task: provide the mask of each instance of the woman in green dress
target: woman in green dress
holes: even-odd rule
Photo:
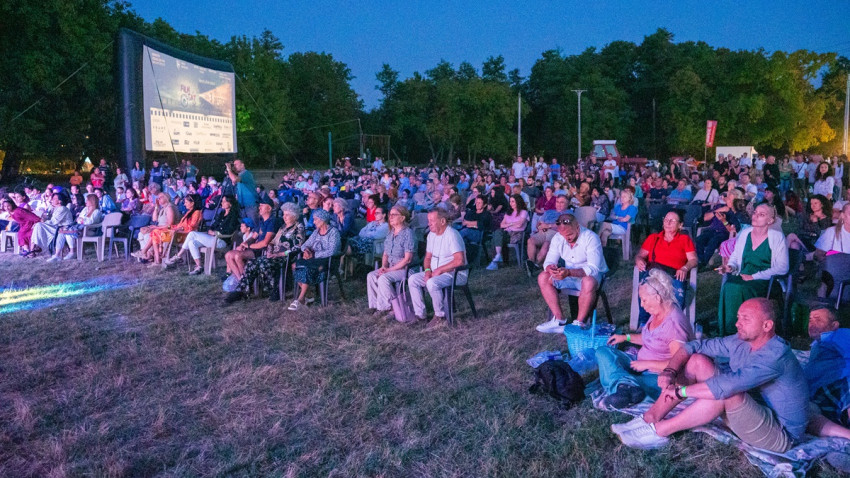
[[[771,228],[776,219],[776,211],[772,205],[762,204],[756,208],[752,216],[752,227],[740,232],[733,252],[726,266],[718,268],[719,273],[728,274],[727,279],[722,287],[718,312],[718,321],[720,336],[730,335],[736,332],[737,311],[740,305],[749,298],[766,296],[770,278],[774,276],[787,274],[789,266],[788,251],[785,237],[782,232]]]

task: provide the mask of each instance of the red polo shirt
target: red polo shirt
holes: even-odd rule
[[[686,254],[689,252],[695,252],[695,246],[691,238],[687,234],[678,233],[670,243],[664,239],[664,232],[659,232],[648,236],[641,248],[649,253],[648,260],[651,263],[655,263],[676,269],[679,269],[687,263],[687,258]]]

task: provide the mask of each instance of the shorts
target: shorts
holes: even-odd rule
[[[724,423],[744,442],[754,447],[778,453],[784,453],[793,446],[793,441],[776,417],[772,410],[768,407],[759,403],[748,394],[744,393],[744,400],[740,407],[733,410],[726,410],[724,419]]]
[[[539,247],[543,246],[546,243],[550,242],[557,233],[554,229],[550,229],[544,232],[538,232],[532,235],[531,239],[536,246]]]
[[[553,284],[556,289],[561,290],[567,289],[570,290],[580,291],[581,289],[582,278],[570,277],[565,277],[564,279],[553,281]]]
[[[611,223],[611,229],[613,234],[616,235],[622,235],[626,233],[626,229],[622,226],[618,224],[615,223]]]

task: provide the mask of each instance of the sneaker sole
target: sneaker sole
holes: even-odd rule
[[[618,437],[623,444],[628,447],[637,449],[646,450],[652,450],[662,448],[669,444],[669,439],[662,442],[649,445],[650,444],[636,443],[630,443],[620,434],[618,434]]]

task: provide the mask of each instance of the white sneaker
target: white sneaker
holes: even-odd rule
[[[294,300],[290,305],[287,310],[292,311],[296,311],[300,308],[301,304],[298,300]]]
[[[76,253],[72,252],[70,252],[62,258],[64,259],[62,260],[72,260],[76,258]]]
[[[645,425],[647,425],[642,416],[638,416],[629,421],[629,422],[611,425],[611,431],[618,435],[629,430]]]
[[[503,260],[501,254],[496,254],[492,261],[492,262],[496,263],[500,263],[504,261]]]
[[[486,270],[488,270],[493,271],[498,270],[498,265],[496,261],[495,260],[489,264],[486,268]]]
[[[552,319],[537,326],[536,330],[542,333],[563,333],[565,324],[557,319],[553,317]]]
[[[576,326],[582,328],[586,328],[587,326],[588,325],[584,322],[578,320],[574,320],[570,325]]]
[[[645,423],[630,430],[625,431],[618,435],[623,444],[630,447],[647,450],[663,447],[669,443],[669,439],[658,435],[655,430],[654,426]]]
[[[60,256],[54,255],[49,258],[48,258],[46,262],[51,263],[51,262],[55,262],[61,260]]]

